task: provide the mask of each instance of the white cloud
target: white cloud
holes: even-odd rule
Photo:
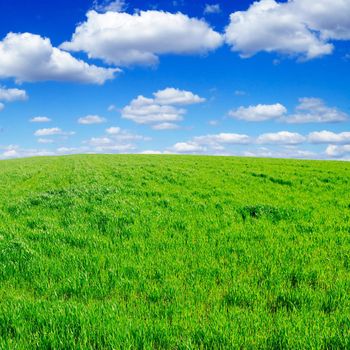
[[[252,122],[257,122],[264,121],[281,118],[282,116],[286,114],[287,110],[282,104],[278,103],[270,105],[259,104],[255,106],[243,107],[242,106],[235,110],[231,110],[229,113],[230,116],[237,119]]]
[[[257,149],[243,152],[242,156],[252,157],[275,158],[286,158],[307,159],[318,159],[322,156],[311,151],[295,148],[271,149],[264,147],[262,147]]]
[[[2,157],[5,158],[14,158],[19,156],[18,151],[14,150],[16,149],[10,149],[12,150],[8,150],[4,152],[3,151]]]
[[[137,149],[136,141],[148,141],[151,139],[141,135],[135,134],[116,126],[111,127],[106,129],[106,135],[99,137],[93,137],[83,142],[88,148],[89,152],[98,153],[121,153],[130,152]]]
[[[107,145],[103,146],[103,145],[94,147],[96,148],[93,150],[98,153],[129,153],[135,150],[136,149],[135,145],[131,144],[116,144],[112,145]]]
[[[174,14],[161,11],[143,11],[131,15],[127,13],[109,12],[102,14],[90,10],[87,14],[87,21],[78,26],[70,42],[62,43],[61,48],[70,51],[82,51],[87,52],[90,58],[99,58],[110,64],[124,65],[141,64],[154,64],[158,62],[158,56],[164,54],[201,54],[215,49],[221,45],[223,40],[220,34],[211,29],[205,21],[189,17],[181,13]]]
[[[293,114],[287,114],[287,110],[286,107],[279,103],[268,105],[264,104],[260,104],[253,106],[246,107],[242,106],[234,110],[229,111],[229,116],[241,120],[252,122],[256,122],[272,120],[288,123],[329,123],[342,122],[349,119],[349,115],[334,107],[328,107],[322,99],[316,98],[299,98],[299,104]]]
[[[140,135],[132,133],[119,127],[111,126],[113,127],[108,128],[105,130],[108,135],[114,140],[123,141],[123,142],[128,141],[134,141],[141,140],[148,141],[151,139],[150,138]]]
[[[178,125],[174,123],[169,123],[165,122],[165,123],[156,124],[152,126],[152,129],[157,130],[174,130],[179,129],[179,125]]]
[[[45,116],[36,116],[38,117],[34,117],[29,120],[30,122],[35,123],[42,123],[51,122],[51,119]]]
[[[54,140],[45,138],[39,138],[37,141],[38,143],[43,144],[51,144],[55,142]]]
[[[55,150],[54,155],[64,155],[77,154],[86,153],[90,153],[88,148],[84,147],[60,147]]]
[[[157,150],[147,150],[140,152],[140,154],[151,155],[157,155],[162,154],[162,152]]]
[[[109,134],[113,135],[120,134],[122,131],[123,130],[119,127],[111,127],[107,129],[106,128],[106,133]]]
[[[322,144],[326,143],[330,144],[339,143],[349,143],[350,145],[350,132],[345,132],[337,133],[339,134],[330,131],[324,130],[323,131],[317,132],[313,132],[309,134],[308,139],[309,142],[317,144]]]
[[[350,19],[349,15],[350,7],[350,0],[295,0],[290,2],[290,6],[304,21],[311,30],[318,31],[322,39],[346,40],[350,40]]]
[[[102,146],[109,145],[113,144],[113,140],[107,137],[94,137],[92,138],[85,143],[89,144],[91,146]]]
[[[97,115],[87,115],[87,116],[79,118],[78,121],[79,124],[87,125],[96,124],[100,124],[106,122],[106,119]]]
[[[201,98],[201,97],[189,91],[181,90],[174,88],[165,88],[167,89],[157,91],[153,94],[155,98],[154,101],[159,104],[164,105],[187,105],[201,103],[205,101],[205,98]]]
[[[347,114],[334,107],[328,107],[322,99],[316,98],[299,98],[299,104],[296,109],[296,113],[288,116],[284,120],[285,122],[290,123],[330,123],[346,121],[349,117]]]
[[[305,142],[306,138],[298,133],[294,133],[286,131],[280,131],[282,132],[272,133],[266,133],[261,135],[257,138],[256,142],[260,144],[280,144],[293,145],[300,144],[304,142]]]
[[[205,5],[204,14],[216,14],[221,12],[220,4],[207,4]]]
[[[131,120],[139,124],[153,124],[174,123],[182,120],[187,111],[182,108],[178,108],[177,105],[186,105],[199,103],[205,101],[205,99],[198,96],[189,91],[185,91],[168,87],[167,89],[157,91],[153,94],[155,98],[147,98],[141,95],[131,101],[131,103],[123,108],[121,112],[123,118]]]
[[[326,157],[343,158],[348,155],[350,156],[350,132],[346,132],[337,134],[327,131],[311,133],[307,136],[292,132],[286,131],[272,133],[266,133],[254,138],[244,134],[222,133],[210,135],[198,136],[184,142],[179,142],[166,150],[165,153],[203,154],[222,155],[237,155],[278,158],[295,158],[322,159]],[[344,145],[329,145],[325,154],[315,152],[305,149],[298,148],[298,145],[310,143],[329,143],[327,142],[338,143],[347,143]],[[234,152],[229,148],[226,147],[230,145],[241,145]],[[260,145],[271,145],[271,149]],[[244,146],[245,151],[238,151]]]
[[[201,136],[194,137],[194,142],[204,145],[209,145],[213,147],[214,145],[219,144],[246,144],[251,142],[251,138],[247,135],[243,134],[229,133],[221,133],[217,134]]]
[[[10,145],[2,148],[3,152],[0,152],[0,159],[21,158],[27,157],[42,156],[69,155],[67,154],[85,154],[108,153],[112,154],[115,153],[135,153],[135,146],[131,144],[113,144],[109,145],[98,145],[95,147],[86,146],[78,147],[60,147],[55,150],[39,149],[28,149],[22,148],[17,145]]]
[[[4,146],[2,154],[1,152],[0,155],[0,159],[21,158],[26,157],[41,156],[45,156],[54,155],[54,152],[45,150],[37,149],[24,149],[17,145],[9,145],[5,147]]]
[[[197,153],[201,153],[207,150],[206,149],[206,148],[194,142],[188,141],[190,142],[181,142],[177,143],[173,146],[170,149],[171,152],[178,153],[187,153],[192,154]]]
[[[51,155],[78,154],[84,154],[107,153],[111,154],[118,153],[139,153],[137,143],[139,141],[148,141],[152,139],[141,135],[135,134],[115,126],[111,127],[106,129],[107,134],[100,137],[93,137],[85,141],[83,141],[81,146],[73,147],[60,147],[55,150],[39,149],[24,149],[17,145],[11,145],[4,147],[0,147],[0,159],[14,158],[34,156]],[[57,136],[61,136],[59,140],[65,140],[67,136],[72,135],[72,132],[66,132],[59,128],[49,128],[45,129],[40,129],[35,132],[35,136],[38,136],[37,142],[41,144],[49,146],[57,142]]]
[[[105,0],[101,2],[97,1],[99,0],[94,0],[93,9],[94,9],[99,12],[106,12],[110,11],[115,12],[121,12],[127,9],[128,6],[124,0],[114,0],[116,1]]]
[[[24,101],[28,99],[28,97],[26,91],[24,90],[19,89],[15,88],[8,89],[0,86],[0,101],[10,102],[19,101]]]
[[[86,144],[90,147],[90,151],[98,153],[115,153],[115,152],[119,153],[131,151],[136,149],[136,146],[132,143],[125,143],[126,140],[118,138],[113,138],[105,136],[101,137],[94,137],[89,140],[84,142]]]
[[[27,100],[28,98],[26,91],[24,90],[19,89],[15,88],[7,89],[6,87],[0,86],[0,101],[8,102],[23,101]],[[0,111],[4,109],[5,107],[4,103],[0,102]],[[0,56],[0,60],[1,62],[1,58]]]
[[[67,136],[72,135],[75,133],[73,132],[66,132],[61,129],[57,127],[53,127],[55,128],[45,128],[36,130],[34,134],[36,136],[45,136],[62,135]]]
[[[189,153],[193,154],[198,153],[205,153],[214,154],[225,151],[225,145],[244,145],[253,141],[249,136],[243,134],[227,133],[220,133],[218,134],[207,135],[194,137],[193,139],[186,142],[181,142],[177,143],[167,150],[170,152],[175,153]]]
[[[10,145],[3,148],[3,152],[1,153],[0,154],[0,159],[13,158],[15,158],[19,156],[19,151],[18,153],[19,147],[20,146],[14,145]]]
[[[16,34],[18,33],[9,33],[0,43],[0,78],[13,78],[19,83],[24,82],[47,81],[51,80],[56,81],[65,81],[85,83],[102,84],[109,79],[113,79],[115,74],[119,70],[115,68],[102,68],[94,65],[90,65],[83,61],[75,58],[68,53],[52,46],[50,40],[34,34],[28,33]]]
[[[350,34],[350,4],[349,0],[290,0],[284,3],[278,3],[273,0],[261,0],[253,3],[247,11],[239,11],[230,15],[230,23],[226,29],[226,42],[232,46],[232,50],[240,52],[242,57],[251,57],[260,51],[271,52],[277,52],[290,55],[296,55],[305,59],[311,59],[332,53],[334,47],[328,40],[350,40]]]
[[[340,145],[342,146],[336,145],[329,145],[326,150],[326,155],[333,158],[338,158],[349,157],[350,155],[350,144],[346,145]]]
[[[183,115],[187,112],[183,109],[179,109],[173,106],[161,105],[155,103],[154,99],[146,98],[142,96],[138,96],[136,99],[132,100],[130,104],[126,106],[122,109],[122,117],[133,121],[139,124],[148,124],[166,122],[173,122],[180,121],[183,119]]]

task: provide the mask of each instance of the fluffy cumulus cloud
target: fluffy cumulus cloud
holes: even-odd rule
[[[308,135],[303,135],[295,132],[285,131],[279,131],[281,132],[267,133],[254,137],[243,134],[227,133],[223,133],[193,137],[193,138],[187,141],[175,143],[173,146],[166,149],[165,153],[194,154],[235,155],[262,157],[285,158],[298,158],[315,159],[334,158],[347,159],[350,155],[350,132],[346,132],[337,134],[329,131],[313,132]],[[329,143],[326,152],[316,152],[309,147],[317,143]],[[298,148],[303,144],[307,149]]]
[[[157,150],[147,150],[140,152],[140,154],[151,155],[157,155],[162,154],[162,152]]]
[[[27,157],[42,156],[55,156],[59,155],[80,154],[95,154],[102,153],[100,154],[132,153],[155,154],[161,154],[162,152],[156,150],[152,151],[151,150],[142,152],[137,151],[137,147],[133,144],[117,144],[112,141],[107,143],[106,141],[101,143],[97,137],[92,144],[78,147],[59,147],[55,149],[44,149],[32,148],[28,149],[22,148],[17,145],[11,145],[1,148],[0,149],[0,159],[21,158]],[[51,142],[42,142],[48,144]],[[54,143],[53,139],[51,143]]]
[[[28,99],[28,98],[27,94],[25,90],[14,88],[8,89],[5,87],[1,87],[0,85],[0,101],[9,102],[20,101],[24,101]]]
[[[53,136],[57,135],[66,136],[74,135],[75,133],[70,131],[70,132],[63,131],[62,129],[57,127],[52,127],[54,128],[44,128],[36,130],[34,133],[35,136]]]
[[[103,145],[96,145],[94,149],[94,152],[97,153],[130,153],[135,151],[136,147],[132,144],[114,144],[113,141],[111,143]]]
[[[140,142],[150,141],[151,138],[125,130],[118,126],[111,126],[105,130],[105,135],[93,137],[82,142],[82,146],[74,147],[60,147],[52,150],[53,145],[59,141],[64,141],[73,132],[66,132],[59,128],[38,129],[35,133],[39,144],[49,147],[49,149],[25,149],[16,145],[12,145],[0,147],[0,159],[46,155],[57,155],[81,153],[134,153],[157,154],[165,153],[188,154],[235,155],[243,156],[289,158],[322,159],[326,158],[348,160],[350,159],[350,132],[337,133],[325,130],[312,132],[307,135],[286,131],[267,133],[254,137],[245,134],[225,133],[211,134],[193,137],[187,141],[177,142],[172,146],[163,150],[152,150],[140,151]],[[314,151],[315,144],[328,144],[326,151]],[[307,149],[301,149],[299,145],[304,145]]]
[[[106,119],[97,115],[87,115],[87,116],[79,118],[78,121],[79,124],[87,125],[96,124],[100,124],[106,122]]]
[[[183,115],[187,112],[183,109],[180,109],[173,106],[163,105],[158,104],[151,98],[147,98],[143,96],[138,96],[136,99],[132,100],[130,104],[126,106],[122,109],[122,117],[133,121],[139,124],[148,124],[164,122],[177,122],[183,120]]]
[[[45,116],[38,116],[31,118],[29,121],[32,123],[44,123],[51,122],[51,119]]]
[[[246,144],[250,142],[251,142],[251,138],[247,135],[243,134],[229,133],[220,133],[218,134],[209,135],[194,137],[194,141],[200,144],[209,145],[211,146],[221,144]]]
[[[339,158],[350,159],[350,144],[346,144],[348,145],[329,145],[326,150],[326,152],[325,152],[328,157],[335,158]]]
[[[196,154],[205,152],[207,150],[206,147],[203,146],[191,141],[187,142],[179,142],[173,145],[169,150],[170,152],[177,153],[182,153],[187,154],[185,153],[192,154]]]
[[[131,101],[131,103],[123,108],[121,112],[123,118],[131,120],[139,124],[153,124],[155,129],[162,130],[169,129],[170,124],[163,124],[166,123],[172,123],[172,129],[174,129],[176,124],[173,123],[183,120],[183,116],[186,114],[186,110],[182,108],[179,108],[179,105],[185,105],[196,104],[205,101],[205,99],[198,96],[189,91],[187,91],[171,88],[165,88],[167,89],[157,91],[153,94],[154,98],[147,98],[141,95]]]
[[[132,143],[123,143],[119,142],[116,140],[106,137],[95,137],[97,138],[92,138],[86,142],[90,147],[90,152],[97,153],[124,153],[133,152],[136,148],[136,146]]]
[[[66,81],[84,83],[103,84],[106,80],[114,78],[115,74],[120,69],[114,68],[104,68],[90,65],[83,61],[75,58],[70,54],[57,48],[53,47],[49,39],[29,33],[9,33],[0,43],[0,78],[13,78],[19,83],[24,82],[47,81]]]
[[[294,113],[288,114],[286,107],[279,103],[269,105],[261,104],[246,107],[242,106],[236,109],[230,110],[228,115],[236,119],[251,122],[260,122],[274,120],[281,122],[293,124],[312,123],[328,123],[343,122],[349,119],[349,115],[335,107],[329,107],[322,99],[316,98],[300,98],[299,103],[296,107]]]
[[[260,144],[280,144],[291,145],[295,145],[303,143],[306,139],[302,134],[285,131],[280,131],[282,132],[272,133],[266,133],[259,136],[256,141]]]
[[[6,105],[2,102],[7,102],[24,101],[28,99],[28,96],[25,90],[15,88],[11,88],[9,89],[5,87],[0,86],[0,111],[4,109]]]
[[[273,149],[264,147],[260,147],[260,148],[243,152],[242,154],[243,156],[252,157],[275,158],[285,158],[308,159],[318,159],[322,157],[318,154],[311,151],[294,147],[285,147],[277,149]]]
[[[214,134],[194,137],[193,139],[186,142],[181,142],[177,143],[167,150],[168,152],[175,153],[188,153],[192,154],[199,153],[218,153],[225,151],[225,146],[230,145],[244,145],[248,144],[253,141],[249,136],[244,134],[228,133],[220,133],[218,134]]]
[[[342,144],[346,143],[350,144],[350,132],[346,132],[336,133],[330,131],[324,130],[322,131],[309,133],[308,140],[310,143],[319,144]]]
[[[318,31],[322,39],[346,40],[350,40],[350,19],[349,15],[350,7],[350,0],[296,0],[292,1],[290,0],[290,5],[300,18],[303,18],[305,22],[311,30]]]
[[[0,159],[40,156],[47,156],[73,154],[115,153],[140,153],[138,150],[138,141],[150,141],[151,139],[147,137],[133,133],[116,126],[111,127],[106,129],[104,135],[97,137],[91,137],[90,139],[83,141],[81,146],[71,147],[62,146],[55,149],[53,145],[59,141],[60,143],[66,139],[66,137],[73,134],[72,132],[66,132],[59,128],[40,129],[35,132],[35,136],[38,136],[37,142],[47,149],[33,148],[27,149],[17,145],[0,146]]]
[[[54,152],[45,150],[37,149],[24,149],[22,148],[18,145],[9,145],[0,149],[0,159],[19,158],[27,157],[40,156],[50,156],[55,154]]]
[[[269,105],[259,104],[255,106],[243,107],[242,106],[235,110],[231,110],[228,114],[232,117],[241,120],[253,122],[260,122],[275,119],[281,118],[283,116],[287,113],[287,109],[280,103]]]
[[[334,107],[328,107],[322,99],[316,98],[301,98],[299,101],[299,105],[297,106],[295,114],[289,115],[285,120],[286,122],[291,123],[328,123],[341,122],[346,121],[349,117],[347,114]]]
[[[245,11],[239,11],[231,14],[230,22],[225,31],[226,42],[231,46],[233,51],[239,52],[242,57],[250,57],[261,51],[270,52],[277,52],[290,55],[296,55],[305,59],[311,59],[332,53],[333,47],[331,40],[350,40],[350,0],[291,0],[282,3],[274,0],[261,0],[255,2]]]
[[[0,148],[0,159],[21,158],[30,157],[45,156],[66,155],[71,154],[94,153],[87,147],[60,147],[56,149],[48,150],[49,149],[28,148],[30,149],[23,148],[18,145],[8,145],[8,146]],[[42,142],[45,143],[51,143],[49,142]]]
[[[109,127],[111,128],[107,128],[106,131],[107,134],[114,135],[120,134],[122,130],[120,127]]]
[[[111,127],[106,129],[106,135],[98,137],[93,137],[88,140],[84,141],[84,143],[88,148],[90,152],[97,153],[122,153],[133,152],[138,148],[135,142],[140,141],[149,141],[150,139],[141,135],[135,134],[116,126]]]
[[[144,64],[148,65],[157,63],[159,54],[201,54],[215,49],[223,43],[222,35],[214,31],[205,21],[189,17],[181,13],[174,14],[161,11],[142,11],[133,15],[123,12],[112,12],[100,13],[90,10],[87,14],[87,20],[78,26],[70,41],[62,44],[61,48],[70,51],[85,51],[90,58],[99,58],[110,64],[123,65]]]
[[[150,138],[140,135],[132,133],[119,127],[111,126],[113,127],[110,127],[105,130],[107,135],[110,135],[107,137],[111,137],[115,140],[122,141],[135,141],[139,140],[148,141],[150,140]]]
[[[157,91],[154,95],[155,99],[154,99],[156,103],[163,105],[187,105],[201,103],[205,101],[205,98],[201,98],[201,97],[189,91],[181,90],[174,88],[165,88],[167,89]]]

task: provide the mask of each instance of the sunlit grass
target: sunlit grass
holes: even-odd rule
[[[224,157],[142,156],[109,156],[91,155],[54,158],[36,158],[0,162],[0,349],[154,349],[256,349],[350,349],[350,163],[251,159]]]

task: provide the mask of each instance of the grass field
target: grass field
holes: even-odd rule
[[[81,156],[24,159],[0,162],[0,349],[329,349],[350,349],[350,163],[236,158],[230,157],[89,155]]]

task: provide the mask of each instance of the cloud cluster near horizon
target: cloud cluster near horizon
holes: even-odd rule
[[[322,99],[305,97],[299,99],[299,103],[295,109],[294,113],[288,115],[288,111],[286,107],[280,103],[270,104],[271,105],[261,104],[246,107],[242,106],[229,112],[229,116],[236,119],[251,122],[261,122],[275,120],[286,123],[293,124],[318,123],[332,123],[343,122],[349,120],[349,115],[335,107],[328,107]]]

